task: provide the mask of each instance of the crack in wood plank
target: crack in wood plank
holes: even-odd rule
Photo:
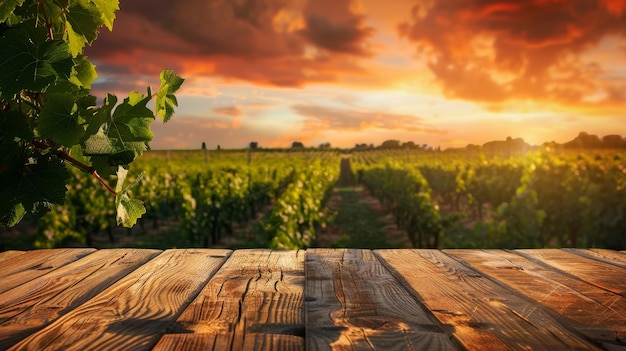
[[[305,302],[307,350],[352,349],[421,349],[456,350],[456,346],[438,323],[434,323],[416,301],[389,273],[380,263],[370,250],[344,249],[308,249],[307,253],[306,268],[306,297]]]
[[[206,350],[289,349],[296,350],[304,348],[304,327],[302,317],[302,308],[304,284],[304,255],[296,251],[257,249],[253,250],[237,250],[202,290],[198,296],[177,319],[176,327],[162,338],[153,350]]]

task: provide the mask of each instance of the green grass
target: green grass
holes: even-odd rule
[[[336,210],[338,213],[332,224],[338,227],[344,233],[341,239],[336,243],[335,247],[364,248],[391,248],[394,246],[387,242],[385,234],[382,229],[386,224],[381,218],[382,214],[373,210],[367,203],[360,201],[362,195],[363,189],[358,187],[340,187],[336,189],[341,199]]]

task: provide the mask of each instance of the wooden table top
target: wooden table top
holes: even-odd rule
[[[270,250],[176,249],[162,251],[147,249],[75,249],[0,252],[0,350],[303,350],[370,350],[626,350],[626,252],[597,249],[487,250],[403,250],[315,249],[295,251]]]

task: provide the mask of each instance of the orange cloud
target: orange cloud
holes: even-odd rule
[[[521,2],[515,1],[489,0],[485,1],[468,1],[451,3],[442,1],[421,1],[413,8],[411,20],[400,24],[398,28],[399,34],[415,44],[419,54],[428,57],[428,66],[442,85],[446,96],[478,101],[491,104],[526,99],[574,105],[589,105],[588,94],[599,90],[605,92],[605,98],[593,104],[626,104],[626,95],[620,92],[626,88],[626,79],[603,70],[600,62],[583,61],[580,54],[598,45],[603,38],[610,36],[626,37],[626,0],[596,2],[583,0],[538,0]]]
[[[626,10],[626,0],[603,0],[603,2],[607,9],[609,13],[610,13],[616,16],[620,16],[623,15]]]
[[[215,108],[212,111],[218,114],[226,115],[234,117],[236,117],[240,116],[243,112],[239,107],[235,106],[231,106],[227,107]]]
[[[211,115],[206,118],[209,122],[205,122],[211,126],[222,129],[229,128],[237,129],[240,128],[242,123],[240,117],[244,113],[239,107],[235,106],[229,106],[227,107],[221,107],[212,109],[213,113],[219,114],[216,116]],[[227,120],[222,116],[228,116]]]
[[[135,0],[122,3],[112,33],[103,30],[93,47],[87,48],[87,54],[99,63],[99,73],[116,74],[122,79],[124,74],[154,75],[164,68],[171,68],[183,75],[221,77],[225,79],[237,79],[275,86],[301,86],[308,82],[329,82],[337,80],[341,72],[356,70],[357,65],[345,57],[357,57],[370,55],[368,42],[374,30],[364,25],[364,16],[355,12],[354,0],[302,0],[294,1],[272,0],[239,1],[221,0],[210,1],[192,0],[177,2],[162,0]]]
[[[299,114],[306,117],[305,127],[304,130],[311,131],[325,131],[329,130],[340,131],[359,131],[365,129],[375,129],[398,130],[427,133],[445,134],[446,131],[429,127],[422,118],[417,116],[404,114],[398,114],[374,111],[361,111],[353,109],[337,108],[312,105],[295,105],[291,107]]]
[[[369,55],[369,51],[364,44],[369,37],[373,34],[374,29],[363,26],[364,16],[353,13],[349,2],[332,0],[317,0],[313,1],[309,1],[304,11],[306,14],[306,26],[301,33],[309,42],[317,47],[334,52],[354,54],[357,55]]]

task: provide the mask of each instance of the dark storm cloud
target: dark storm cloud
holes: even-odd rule
[[[134,74],[153,74],[165,66],[202,75],[214,75],[258,82],[262,84],[298,86],[308,81],[331,81],[335,79],[336,73],[345,63],[345,56],[367,54],[366,43],[373,30],[363,26],[363,17],[351,11],[352,0],[332,1],[333,6],[321,5],[319,0],[301,1],[271,0],[188,0],[175,2],[160,0],[132,0],[121,3],[112,34],[104,30],[93,47],[87,50],[88,55],[104,65],[115,66]],[[104,67],[102,72],[117,69]],[[314,47],[313,52],[306,47]]]
[[[319,48],[325,49],[334,52],[346,53],[358,55],[368,55],[369,51],[365,45],[366,41],[374,32],[372,28],[364,26],[364,16],[353,12],[353,1],[349,0],[311,0],[306,3],[303,13],[306,22],[306,26],[302,31],[302,35],[312,44]]]

